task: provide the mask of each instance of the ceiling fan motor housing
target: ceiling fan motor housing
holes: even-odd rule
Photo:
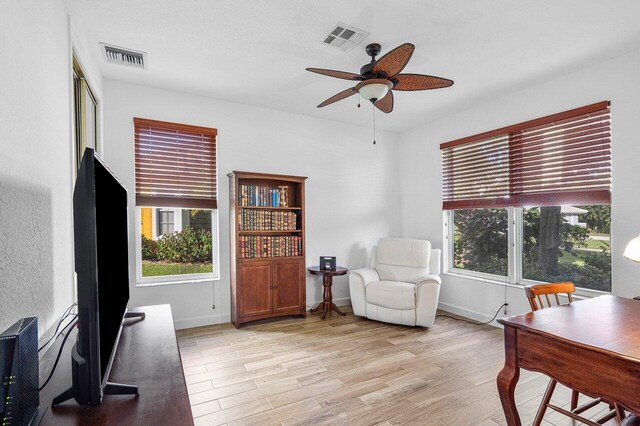
[[[376,59],[374,58],[379,55],[381,51],[381,45],[377,43],[372,43],[366,46],[366,54],[372,57],[372,61]]]
[[[360,74],[364,80],[376,78],[387,78],[387,73],[380,71],[374,73],[372,70],[376,63],[376,58],[381,52],[381,45],[377,43],[372,43],[366,46],[366,51],[367,55],[371,56],[371,61],[360,68]]]

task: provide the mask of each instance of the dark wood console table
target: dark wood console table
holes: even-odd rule
[[[497,379],[498,389],[507,424],[511,426],[522,425],[517,409],[514,395],[520,368],[541,372],[584,394],[600,397],[619,404],[627,410],[640,414],[640,305],[640,301],[612,296],[601,296],[591,299],[583,300],[526,314],[497,320],[504,325],[505,347],[505,364]]]
[[[323,301],[316,307],[310,310],[310,313],[323,312],[322,319],[325,319],[328,312],[335,311],[344,317],[346,314],[340,311],[338,307],[332,302],[332,280],[333,276],[339,276],[347,274],[348,270],[347,268],[337,266],[335,270],[324,270],[317,266],[308,267],[309,274],[323,277],[323,284],[324,290]]]
[[[194,425],[179,351],[170,306],[165,304],[138,308],[131,308],[130,312],[144,312],[147,317],[143,320],[129,319],[125,320],[109,380],[113,382],[130,384],[139,386],[139,396],[104,396],[102,405],[95,407],[78,406],[73,399],[53,408],[49,407],[52,399],[71,385],[71,349],[75,341],[75,331],[69,337],[52,380],[40,393],[41,406],[47,408],[40,425]],[[43,357],[43,364],[57,355],[61,338]],[[42,372],[48,375],[48,368]]]

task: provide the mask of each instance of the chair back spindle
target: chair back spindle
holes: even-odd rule
[[[562,283],[541,284],[533,285],[525,287],[525,292],[530,304],[532,311],[554,306],[549,295],[553,295],[557,307],[562,304],[558,294],[566,294],[568,298],[569,303],[573,302],[572,295],[575,291],[575,285],[571,282],[560,282]]]

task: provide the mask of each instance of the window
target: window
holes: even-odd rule
[[[610,226],[611,155],[609,105],[604,102],[441,145],[443,164],[443,208],[446,212],[445,236],[448,240],[448,268],[461,274],[499,276],[514,283],[533,281],[547,282],[572,281],[580,288],[601,291],[611,291]]]
[[[611,291],[610,224],[610,205],[593,205],[591,206],[548,206],[528,208],[523,209],[522,270],[522,278],[528,280],[551,282],[571,281],[581,288],[603,291]]]
[[[506,276],[508,272],[508,213],[506,208],[499,209],[479,209],[457,210],[453,211],[453,221],[454,229],[453,248],[454,252],[453,265],[458,269],[474,271],[495,275]]]
[[[74,141],[75,145],[74,154],[74,158],[77,170],[79,167],[85,148],[88,147],[98,150],[98,103],[86,79],[78,61],[74,55],[73,61],[74,117]]]
[[[157,232],[158,236],[162,236],[166,234],[174,233],[174,211],[172,210],[161,209],[157,209],[158,225],[158,230]]]
[[[188,282],[218,278],[219,269],[217,215],[216,129],[211,129],[135,118],[134,122],[135,132],[136,201],[139,220],[138,280],[140,284]]]

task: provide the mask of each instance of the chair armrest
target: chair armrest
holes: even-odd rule
[[[372,268],[361,268],[359,269],[351,270],[350,275],[354,274],[359,276],[365,286],[370,282],[379,281],[380,278],[376,270]]]
[[[366,316],[366,285],[371,282],[379,281],[379,274],[372,268],[360,268],[362,269],[351,270],[349,276],[349,286],[351,302],[354,314],[360,316]]]
[[[416,325],[427,327],[433,326],[438,305],[439,293],[441,285],[441,279],[439,275],[431,274],[421,278],[416,285]]]
[[[442,284],[441,277],[438,275],[434,274],[430,274],[424,276],[419,279],[416,285],[420,286],[422,284],[428,282],[434,282],[438,284]]]

